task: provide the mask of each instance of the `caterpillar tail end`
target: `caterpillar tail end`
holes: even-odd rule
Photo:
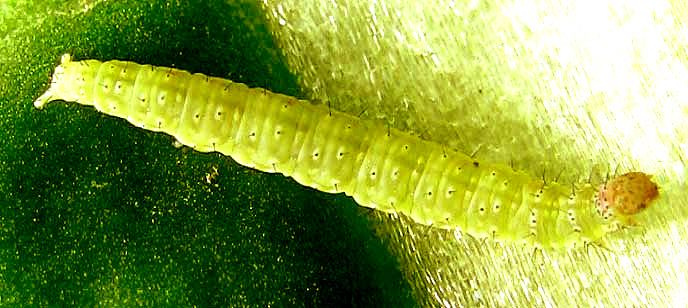
[[[42,109],[47,102],[51,101],[56,98],[53,95],[53,91],[50,90],[52,89],[49,89],[33,102],[34,107],[38,109]]]
[[[61,64],[56,67],[52,77],[50,87],[39,97],[33,102],[34,107],[38,109],[43,109],[44,105],[53,100],[61,98],[60,97],[56,90],[56,86],[64,77],[65,71],[64,64],[70,62],[71,62],[71,54],[64,54],[61,58]]]

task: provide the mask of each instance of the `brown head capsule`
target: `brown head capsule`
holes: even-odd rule
[[[659,195],[658,186],[651,180],[651,176],[641,172],[630,172],[617,177],[611,181],[602,185],[598,193],[597,208],[599,214],[605,217],[614,216],[629,216],[637,214],[649,206]]]

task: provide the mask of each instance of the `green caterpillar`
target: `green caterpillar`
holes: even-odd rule
[[[529,243],[539,248],[573,247],[601,240],[604,235],[632,222],[632,216],[649,205],[657,196],[657,186],[643,173],[629,173],[601,186],[586,183],[576,186],[542,182],[504,165],[479,162],[464,154],[449,150],[437,143],[421,139],[374,122],[331,110],[327,107],[228,80],[180,70],[114,60],[105,62],[95,60],[75,61],[67,54],[55,70],[50,88],[33,103],[39,109],[49,101],[59,99],[93,106],[101,112],[126,119],[136,126],[173,135],[180,142],[202,152],[216,151],[230,156],[241,164],[266,172],[278,172],[292,177],[300,183],[328,193],[347,193],[361,205],[384,211],[405,214],[417,222],[441,228],[457,228],[477,237],[492,237],[499,240]]]

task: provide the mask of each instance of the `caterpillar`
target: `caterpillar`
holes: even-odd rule
[[[531,244],[538,248],[569,248],[601,241],[606,234],[633,223],[633,216],[649,206],[658,196],[658,188],[649,175],[639,172],[627,173],[600,185],[585,183],[567,185],[535,179],[506,165],[480,162],[465,154],[372,121],[332,110],[325,106],[224,79],[181,70],[115,60],[104,62],[96,60],[72,61],[69,54],[65,54],[53,73],[50,88],[33,103],[40,110],[48,102],[59,99],[93,106],[101,112],[126,119],[140,128],[172,134],[179,142],[201,152],[215,151],[230,156],[240,164],[266,172],[282,173],[302,184],[329,193],[346,193],[361,205],[387,212],[404,214],[419,223],[441,228],[458,229],[476,237],[491,237],[495,240]]]

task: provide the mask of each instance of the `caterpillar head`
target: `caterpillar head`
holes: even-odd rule
[[[651,177],[641,172],[630,172],[614,178],[612,181],[602,184],[597,194],[596,203],[597,211],[602,217],[609,218],[613,217],[618,222],[622,225],[635,225],[635,220],[631,217],[640,212],[649,206],[659,195],[658,187],[651,179]]]

